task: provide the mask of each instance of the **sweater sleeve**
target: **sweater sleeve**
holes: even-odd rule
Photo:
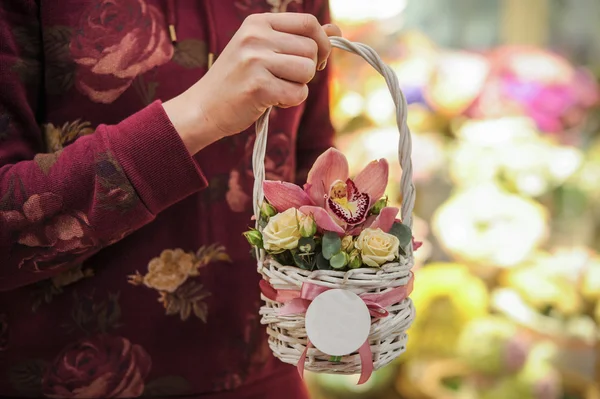
[[[31,31],[30,47],[25,49],[17,45],[15,34],[23,22],[37,19],[37,6],[34,1],[2,2],[0,9],[0,291],[14,289],[58,274],[66,268],[80,263],[104,247],[114,243],[153,220],[159,212],[206,186],[206,180],[197,164],[188,152],[159,101],[115,125],[101,125],[91,134],[78,138],[74,143],[55,153],[43,153],[43,137],[38,122],[42,92],[41,51],[35,51],[36,36],[40,36],[39,27]]]
[[[296,183],[303,184],[306,180],[307,174],[318,156],[332,146],[335,133],[330,117],[329,94],[329,84],[331,57],[327,67],[322,71],[317,73],[314,79],[309,84],[309,94],[299,128],[296,151],[297,163]],[[308,2],[309,8],[308,12],[316,16],[322,25],[331,22],[328,0],[315,0]]]

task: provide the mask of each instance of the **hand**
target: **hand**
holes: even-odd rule
[[[309,14],[282,13],[278,14],[252,14],[244,22],[212,67],[203,78],[182,94],[163,104],[168,116],[181,136],[191,154],[224,137],[239,133],[250,127],[270,106],[287,107],[298,106],[308,97],[307,83],[311,81],[317,71],[324,68],[331,51],[331,47],[328,36],[341,36],[341,30],[335,25],[321,26],[316,18]]]

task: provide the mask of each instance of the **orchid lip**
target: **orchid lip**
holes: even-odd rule
[[[370,205],[370,198],[368,194],[358,192],[354,183],[350,178],[344,182],[337,180],[330,186],[329,194],[326,199],[326,205],[329,211],[337,218],[348,225],[356,225],[365,221]]]

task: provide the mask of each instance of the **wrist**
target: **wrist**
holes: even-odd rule
[[[211,125],[203,110],[201,105],[193,106],[198,101],[192,101],[186,91],[178,96],[170,100],[163,103],[163,107],[167,115],[181,138],[189,153],[193,155],[206,147],[222,138],[219,129],[211,128]]]

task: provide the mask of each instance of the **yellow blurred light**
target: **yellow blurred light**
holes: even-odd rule
[[[443,114],[452,115],[457,115],[464,111],[475,99],[480,92],[487,77],[489,70],[489,64],[487,60],[484,56],[466,52],[447,52],[440,55],[433,74],[432,83],[428,88],[426,95],[433,107]]]
[[[401,86],[407,85],[414,86],[424,86],[428,83],[434,67],[432,56],[415,56],[390,65],[398,77]]]
[[[583,155],[580,149],[572,147],[557,147],[554,151],[552,158],[552,162],[549,162],[548,166],[550,172],[557,180],[564,181],[577,171],[577,170],[581,165],[583,161]]]
[[[462,139],[477,144],[491,146],[510,143],[516,140],[530,139],[539,136],[534,123],[530,118],[521,117],[504,117],[504,118],[481,120],[474,120],[467,122],[458,130],[457,136]]]
[[[409,331],[409,343],[405,357],[417,356],[426,354],[451,355],[455,353],[456,344],[460,334],[466,324],[471,320],[485,316],[488,312],[489,297],[487,289],[483,281],[472,275],[464,265],[453,263],[432,263],[418,270],[415,275],[414,290],[411,297],[419,315],[415,320]]]
[[[339,105],[344,113],[349,117],[355,117],[359,115],[362,111],[364,107],[364,100],[362,96],[358,93],[354,92],[347,92],[340,101]]]
[[[384,124],[395,116],[395,107],[392,100],[391,101],[390,93],[387,87],[378,89],[370,93],[367,100],[367,114],[376,124]]]
[[[539,175],[526,173],[522,175],[517,176],[516,180],[516,184],[519,191],[525,194],[532,196],[538,196],[542,194],[547,190],[549,185],[546,180]]]
[[[330,4],[332,15],[335,20],[347,22],[358,23],[374,20],[385,20],[399,15],[405,8],[407,4],[407,0],[372,0],[368,1],[360,0],[330,0]]]

